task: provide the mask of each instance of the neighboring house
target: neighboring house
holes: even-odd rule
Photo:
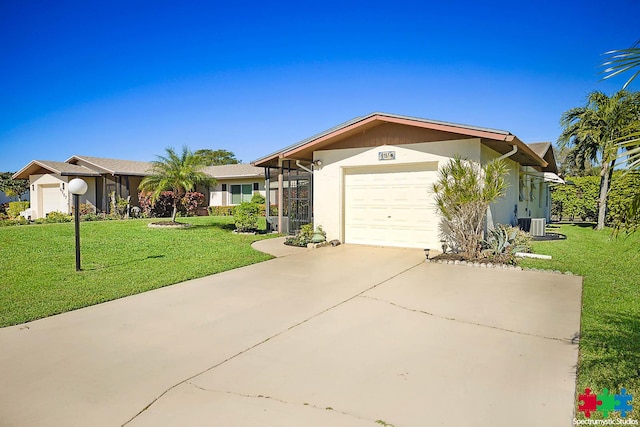
[[[550,143],[535,144],[529,147],[508,131],[498,130],[383,113],[374,113],[347,122],[255,161],[253,165],[268,168],[267,187],[275,184],[279,198],[279,216],[270,218],[270,224],[283,232],[294,232],[301,224],[311,222],[316,226],[321,225],[329,238],[348,243],[419,248],[441,248],[440,219],[436,211],[432,189],[440,168],[456,155],[484,164],[498,157],[505,157],[509,171],[509,187],[504,198],[491,205],[487,217],[488,229],[497,224],[516,224],[524,218],[550,218],[550,202],[545,173],[550,177],[558,172]]]
[[[233,206],[251,200],[254,194],[258,193],[266,197],[265,186],[265,176],[264,169],[247,164],[232,164],[228,165],[209,166],[204,171],[209,175],[216,178],[217,184],[210,189],[210,206]]]
[[[110,208],[110,194],[114,192],[117,197],[125,198],[130,197],[130,205],[135,206],[139,205],[138,196],[138,187],[143,178],[149,174],[151,163],[134,161],[82,156],[72,156],[64,162],[35,160],[31,162],[15,174],[14,179],[30,179],[31,219],[46,217],[49,212],[56,211],[71,213],[72,198],[68,190],[68,182],[74,178],[81,178],[87,182],[89,189],[80,199],[80,203],[90,204],[99,212],[108,212]],[[207,167],[206,172],[218,180],[218,184],[212,189],[198,187],[196,190],[204,193],[210,205],[235,205],[238,198],[234,194],[239,193],[241,201],[248,197],[248,188],[251,187],[251,196],[257,192],[265,196],[264,169],[244,164]]]

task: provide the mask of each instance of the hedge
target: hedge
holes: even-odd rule
[[[552,203],[552,215],[560,220],[565,219],[589,221],[597,221],[600,180],[600,176],[587,176],[585,177],[566,177],[565,181],[572,184],[558,185],[552,187],[551,197]],[[607,201],[607,213],[606,222],[610,224],[621,220],[623,213],[627,208],[630,200],[640,190],[640,173],[636,172],[623,173],[622,171],[616,171],[613,176]]]
[[[10,219],[15,219],[19,217],[21,212],[29,208],[30,206],[30,202],[28,201],[18,201],[16,202],[9,202],[9,205],[7,209],[7,213]]]

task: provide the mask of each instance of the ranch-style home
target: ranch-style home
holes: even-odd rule
[[[328,239],[337,239],[344,243],[420,248],[441,248],[440,218],[435,209],[432,185],[437,179],[439,169],[456,155],[484,164],[496,158],[505,158],[509,169],[508,188],[505,198],[491,205],[487,217],[487,228],[499,224],[518,224],[544,234],[544,222],[550,219],[549,180],[559,180],[552,146],[549,142],[526,144],[507,131],[384,113],[373,113],[349,121],[257,160],[252,164],[265,168],[266,185],[277,193],[278,215],[268,219],[272,227],[283,232],[292,232],[307,222],[324,228]]]
[[[29,210],[32,219],[43,218],[52,211],[71,213],[72,199],[68,189],[68,182],[74,178],[81,178],[87,182],[88,190],[80,199],[80,203],[85,203],[94,207],[97,211],[110,212],[109,193],[122,198],[130,197],[131,206],[138,206],[138,187],[142,179],[149,174],[151,163],[135,161],[82,156],[73,156],[63,162],[39,160],[34,160],[13,175],[13,179],[28,179],[30,183],[30,194],[31,206]],[[257,192],[265,197],[265,188],[264,169],[246,164],[208,166],[204,171],[218,181],[212,189],[199,187],[195,190],[204,193],[208,206],[233,206],[250,199]]]

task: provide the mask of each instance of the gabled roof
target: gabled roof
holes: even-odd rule
[[[137,176],[149,176],[152,168],[152,163],[136,161],[73,155],[64,162],[41,160],[34,160],[22,169],[13,175],[13,179],[28,179],[30,175],[51,173],[66,176],[92,176],[97,177],[103,174]],[[205,167],[204,172],[217,179],[249,178],[264,177],[264,169],[247,164],[231,164]]]
[[[541,158],[547,162],[547,166],[542,170],[546,172],[558,173],[557,165],[551,143],[549,142],[538,142],[526,144]]]
[[[209,166],[204,169],[204,172],[217,179],[245,178],[260,177],[264,177],[264,169],[259,167],[253,166],[249,164],[229,164],[227,165],[223,165]]]
[[[311,160],[314,151],[328,148],[332,144],[386,123],[390,123],[411,126],[450,135],[455,135],[461,138],[480,138],[482,142],[499,153],[503,154],[511,150],[514,145],[518,147],[518,152],[512,158],[524,165],[544,168],[548,164],[525,144],[508,131],[407,116],[377,112],[364,116],[355,118],[261,158],[251,163],[257,166],[276,166],[278,159]]]
[[[149,175],[152,164],[149,162],[145,162],[104,158],[85,156],[77,156],[75,155],[66,160],[67,163],[82,165],[92,169],[97,170],[103,173],[109,173],[113,175],[123,175],[144,176]]]
[[[99,173],[86,167],[62,162],[43,160],[34,160],[13,175],[13,179],[29,179],[30,175],[53,173],[63,176],[100,176]]]

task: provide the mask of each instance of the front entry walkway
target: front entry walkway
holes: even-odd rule
[[[243,426],[319,425],[360,426],[392,425],[561,426],[570,424],[574,411],[575,372],[578,350],[576,339],[580,322],[581,277],[542,273],[495,270],[424,263],[422,251],[342,245],[308,251],[22,325],[0,330],[0,426],[116,426],[210,425]]]

